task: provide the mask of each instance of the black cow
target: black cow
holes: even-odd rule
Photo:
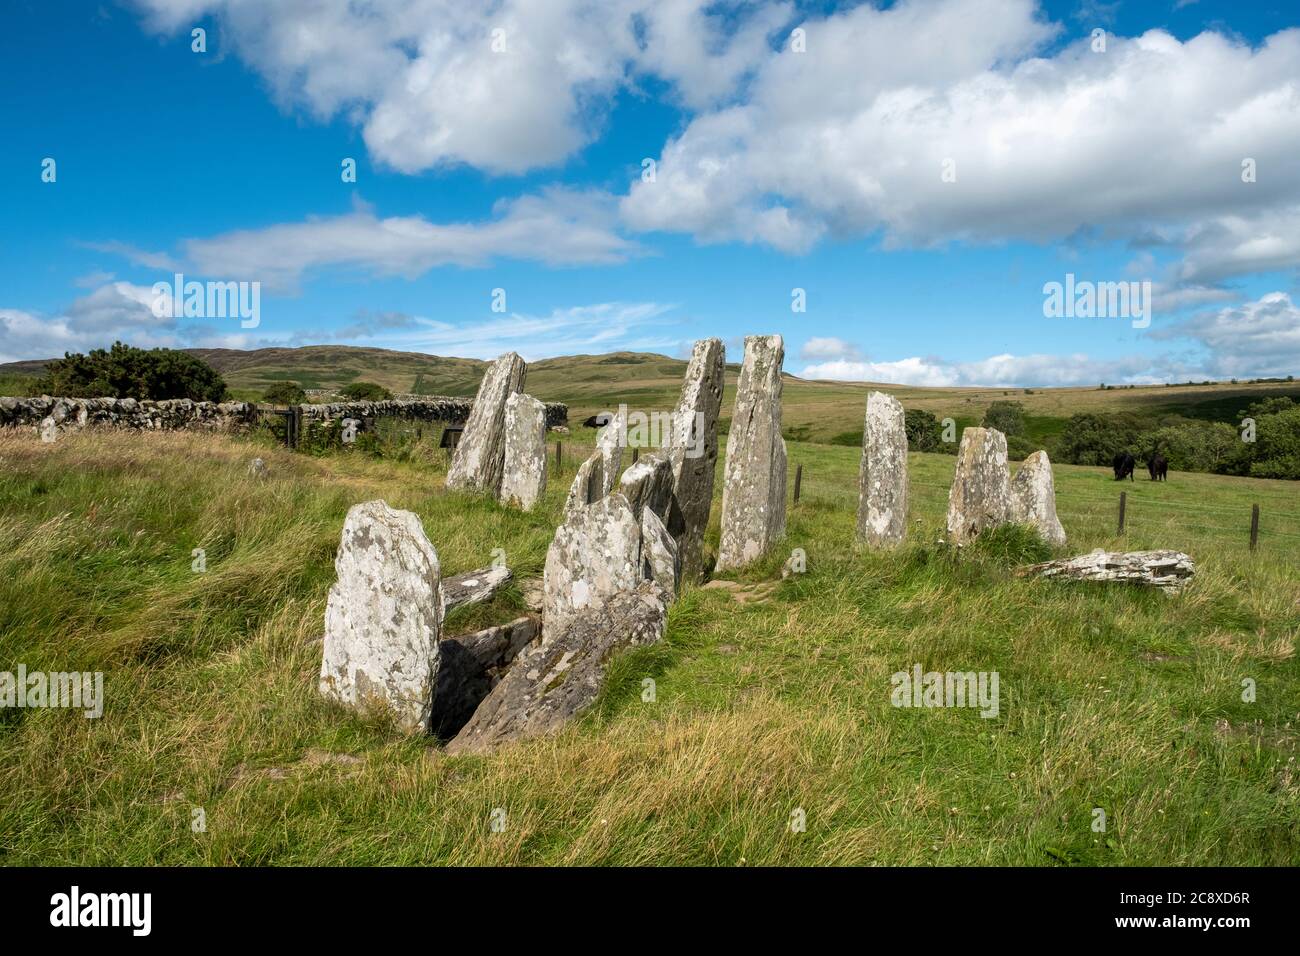
[[[1148,460],[1148,469],[1152,481],[1163,481],[1167,480],[1168,463],[1164,456],[1157,452]]]
[[[1133,475],[1136,461],[1133,455],[1127,452],[1123,452],[1114,456],[1113,463],[1113,468],[1116,480],[1120,481],[1127,477],[1132,481],[1134,480]]]

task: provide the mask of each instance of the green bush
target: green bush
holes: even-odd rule
[[[1049,452],[1051,459],[1058,462],[1085,465],[1110,465],[1118,452],[1136,451],[1143,436],[1143,430],[1138,418],[1128,413],[1107,414],[1082,413],[1071,416],[1062,432],[1053,439]]]
[[[1252,460],[1248,473],[1254,477],[1300,479],[1300,406],[1295,406],[1277,413],[1258,416],[1256,423],[1256,440],[1251,449]]]
[[[38,392],[63,397],[89,398],[102,397],[131,398],[139,400],[160,400],[186,398],[196,401],[222,401],[226,392],[226,386],[220,374],[204,361],[183,351],[164,349],[144,350],[115,342],[109,350],[95,349],[86,354],[66,352],[64,358],[50,362],[37,384]]]
[[[938,419],[930,412],[919,409],[906,409],[905,414],[905,429],[909,446],[909,450],[919,452],[935,451],[941,443],[941,428]]]
[[[352,401],[378,401],[392,399],[392,394],[389,390],[378,384],[369,382],[353,382],[339,392],[346,399]]]
[[[261,400],[265,403],[277,405],[292,405],[305,403],[307,397],[305,392],[297,382],[289,381],[281,381],[273,384],[264,391]]]
[[[996,429],[1008,437],[1025,435],[1025,424],[1024,407],[1022,403],[1009,401],[994,401],[986,411],[982,424],[983,427]]]
[[[1026,437],[1019,435],[1011,435],[1007,437],[1008,459],[1014,461],[1022,461],[1034,452],[1039,450],[1037,443]]]
[[[1221,422],[1189,422],[1160,428],[1151,433],[1141,445],[1142,457],[1148,459],[1151,454],[1158,451],[1166,457],[1172,470],[1214,472],[1224,474],[1241,474],[1248,469],[1249,446],[1242,442],[1237,431],[1232,425]]]

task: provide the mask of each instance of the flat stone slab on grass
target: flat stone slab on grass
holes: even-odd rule
[[[1018,569],[1016,573],[1021,576],[1040,576],[1045,578],[1090,581],[1117,582],[1155,587],[1170,593],[1177,593],[1189,582],[1195,572],[1194,561],[1185,553],[1167,550],[1159,550],[1128,552],[1108,552],[1098,549],[1090,553],[1069,558],[1037,564]]]

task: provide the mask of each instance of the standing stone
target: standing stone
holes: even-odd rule
[[[504,421],[506,400],[512,394],[523,390],[527,366],[516,352],[508,352],[499,357],[487,370],[479,388],[447,475],[446,486],[452,489],[468,489],[486,491],[496,496],[500,491],[503,474],[505,447]]]
[[[447,753],[486,752],[508,742],[528,739],[556,732],[593,703],[602,688],[610,661],[621,650],[656,643],[662,639],[666,623],[666,606],[663,593],[653,582],[644,582],[634,588],[612,595],[607,602],[589,607],[558,625],[547,618],[542,642],[528,646],[447,747]]]
[[[958,454],[955,473],[950,492],[947,516],[947,532],[949,543],[962,544],[971,540],[984,530],[1008,523],[1011,511],[1006,440],[1004,434],[993,428],[968,427],[963,432]]]
[[[647,455],[633,464],[624,472],[619,481],[618,491],[627,499],[635,517],[639,520],[644,510],[648,509],[665,521],[670,513],[673,491],[673,481],[672,466],[668,460],[658,455]]]
[[[681,567],[677,542],[658,515],[648,507],[641,513],[641,560],[643,577],[656,583],[665,593],[667,602],[671,603],[676,600],[681,580]]]
[[[1066,534],[1056,514],[1053,472],[1047,452],[1039,450],[1027,457],[1018,470],[1010,485],[1011,503],[1010,520],[1035,527],[1042,539],[1052,546],[1059,547],[1066,545]]]
[[[874,390],[867,399],[859,484],[858,537],[873,547],[888,547],[902,542],[905,536],[908,494],[907,453],[908,449],[903,407],[895,398]]]
[[[686,373],[678,405],[673,415],[669,459],[672,465],[675,497],[682,527],[677,536],[682,580],[697,581],[703,569],[703,538],[709,520],[718,452],[717,424],[724,386],[725,366],[725,349],[720,338],[696,340]]]
[[[505,403],[504,426],[504,469],[500,494],[501,503],[516,504],[525,511],[530,511],[541,498],[545,490],[547,474],[546,415],[545,404],[521,392],[509,395]]]
[[[786,449],[781,433],[781,410],[783,343],[781,335],[747,337],[727,446],[722,506],[721,537],[717,566],[718,570],[742,566],[762,556],[785,532],[786,484]]]
[[[569,513],[558,529],[548,549],[543,572],[543,641],[562,629],[575,614],[604,603],[616,594],[635,589],[642,579],[640,524],[623,494],[616,493]]]
[[[356,505],[348,512],[335,562],[337,580],[330,590],[325,618],[324,652],[319,688],[323,696],[364,711],[376,707],[389,710],[400,727],[409,733],[427,733],[439,663],[439,640],[443,608],[438,557],[415,514],[390,508],[382,499]]]
[[[605,498],[613,489],[620,473],[623,449],[626,442],[626,417],[621,407],[598,434],[595,451],[579,468],[566,499],[566,513]]]
[[[53,416],[47,416],[41,420],[39,427],[40,438],[43,443],[53,443],[57,441],[58,435],[58,424]]]
[[[257,457],[251,460],[249,468],[249,474],[254,477],[259,478],[267,476],[267,467],[264,459]]]

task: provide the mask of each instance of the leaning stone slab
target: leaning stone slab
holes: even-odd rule
[[[522,617],[505,624],[489,627],[477,632],[444,638],[440,643],[440,662],[431,718],[431,729],[434,735],[447,739],[453,737],[467,722],[498,681],[503,670],[511,664],[519,652],[540,635],[540,620],[535,617]]]
[[[510,569],[504,566],[492,566],[449,577],[442,581],[442,590],[445,614],[459,607],[486,601],[492,598],[512,577]]]
[[[662,591],[652,582],[645,582],[635,589],[617,593],[601,605],[591,605],[557,628],[547,620],[545,640],[526,649],[447,747],[448,753],[487,752],[509,742],[529,739],[557,732],[593,703],[603,686],[609,662],[617,652],[658,642],[664,635],[667,607]]]
[[[698,580],[703,570],[703,537],[709,521],[718,452],[717,426],[724,386],[725,368],[725,349],[720,338],[696,340],[685,376],[678,404],[672,416],[671,445],[668,450],[673,472],[673,491],[680,516],[681,529],[677,535],[683,580]]]
[[[665,598],[670,604],[676,600],[682,579],[680,560],[677,541],[669,532],[666,526],[656,513],[648,507],[641,513],[641,560],[643,577],[656,583],[665,593]]]
[[[893,397],[874,390],[867,398],[859,481],[859,497],[857,527],[858,538],[873,547],[894,546],[905,538],[908,497],[907,440],[903,406]]]
[[[616,493],[570,513],[557,530],[546,556],[543,577],[543,602],[544,640],[549,640],[551,634],[562,629],[574,615],[600,606],[618,594],[635,589],[642,579],[640,524],[623,494]]]
[[[347,514],[335,563],[337,579],[328,596],[319,689],[325,697],[360,710],[388,709],[400,727],[411,733],[427,733],[439,660],[439,640],[443,609],[438,557],[415,514],[392,509],[379,500],[356,505]]]
[[[516,505],[526,512],[532,510],[545,491],[547,475],[546,433],[546,410],[544,404],[523,393],[516,393],[507,397],[505,404],[504,425],[505,434],[503,475],[500,493],[500,502]]]
[[[1189,582],[1195,572],[1194,561],[1185,553],[1166,550],[1127,552],[1108,552],[1098,549],[1088,554],[1029,566],[1017,570],[1018,576],[1039,576],[1052,579],[1117,582],[1152,586],[1170,593],[1177,593]]]
[[[717,566],[719,570],[743,566],[764,555],[785,532],[786,504],[786,449],[781,433],[781,412],[783,341],[780,335],[746,337],[745,356],[738,382],[736,399],[728,437],[723,491],[720,546]]]
[[[947,534],[949,543],[963,544],[973,540],[980,532],[1008,523],[1011,507],[1005,435],[996,429],[969,426],[963,432],[958,453],[954,478],[950,491],[947,515]]]
[[[618,491],[627,499],[635,517],[639,520],[644,509],[649,509],[665,521],[670,511],[673,492],[673,475],[671,463],[665,458],[655,455],[647,455],[629,467],[619,479]]]
[[[1066,535],[1056,513],[1053,473],[1047,453],[1041,450],[1033,453],[1025,459],[1011,482],[1010,489],[1011,500],[1010,521],[1033,526],[1045,542],[1055,547],[1063,547],[1066,543]]]
[[[527,366],[515,352],[507,352],[495,360],[485,373],[447,474],[446,484],[448,488],[486,491],[495,496],[499,494],[502,482],[505,450],[505,402],[510,395],[523,390]]]

